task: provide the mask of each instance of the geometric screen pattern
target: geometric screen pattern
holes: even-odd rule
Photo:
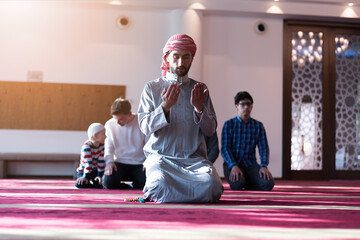
[[[336,170],[360,170],[360,162],[359,158],[360,150],[360,131],[359,127],[360,115],[359,111],[360,105],[360,98],[359,94],[360,90],[359,80],[360,76],[360,36],[352,35],[337,35],[335,39],[336,47],[336,104],[335,108],[336,116],[336,162],[335,166]]]
[[[292,112],[291,160],[291,170],[322,170],[322,33],[306,32],[293,32],[292,39]]]

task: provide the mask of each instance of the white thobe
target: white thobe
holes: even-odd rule
[[[170,84],[176,82],[177,75],[167,73],[166,77],[161,78],[148,82],[143,91],[140,102],[138,114],[140,128],[145,135],[149,136],[149,139],[144,147],[144,151],[147,158],[144,163],[146,170],[146,183],[144,189],[144,197],[156,202],[214,202],[220,198],[223,191],[221,180],[212,164],[207,159],[207,152],[204,134],[208,136],[212,135],[216,129],[216,116],[209,95],[207,97],[205,103],[205,107],[199,120],[197,117],[193,107],[190,102],[191,92],[194,86],[198,82],[185,76],[180,87],[180,94],[177,103],[171,108],[167,119],[161,105],[162,101],[161,94],[165,88],[169,88]]]

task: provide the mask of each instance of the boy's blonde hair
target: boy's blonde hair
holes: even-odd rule
[[[129,101],[125,99],[119,98],[117,98],[113,103],[110,110],[111,115],[125,114],[129,114],[131,111],[131,105]]]

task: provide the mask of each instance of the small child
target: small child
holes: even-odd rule
[[[102,188],[102,182],[101,180],[104,173],[105,164],[104,157],[104,142],[106,137],[105,133],[105,129],[103,125],[99,123],[92,123],[89,127],[87,133],[89,138],[83,145],[81,149],[81,155],[80,164],[77,170],[77,178],[75,186],[78,188]]]

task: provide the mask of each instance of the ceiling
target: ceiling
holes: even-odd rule
[[[18,3],[23,2],[28,2],[32,4],[37,3],[57,3],[76,4],[87,5],[92,4],[105,6],[110,4],[112,6],[132,7],[161,8],[181,8],[186,7],[195,3],[202,4],[208,6],[220,6],[221,9],[225,9],[228,7],[235,6],[241,4],[249,5],[254,3],[255,4],[261,2],[269,4],[273,3],[276,1],[280,4],[285,4],[290,5],[295,4],[320,5],[332,7],[337,6],[346,6],[351,2],[355,8],[360,8],[360,0],[15,0],[0,0],[0,4],[8,2]]]
[[[360,6],[360,0],[280,0],[277,2],[281,2],[298,3],[302,3],[325,4],[346,5],[349,5],[347,4],[352,3],[356,6]],[[273,2],[275,1],[273,0],[254,0],[256,1]]]
[[[327,4],[346,5],[350,3],[352,3],[355,5],[360,6],[360,0],[278,0],[278,2],[297,3],[302,3]],[[215,0],[161,0],[116,0],[116,1],[127,4],[132,3],[146,3],[150,4],[153,2],[158,2],[169,3],[174,4],[180,2],[197,2],[202,3],[211,2]],[[78,2],[99,2],[108,3],[114,0],[56,0],[59,2],[63,1]],[[274,2],[274,0],[253,0],[253,1]],[[236,1],[240,2],[243,0],[238,0]],[[225,3],[227,2],[223,0],[224,4]]]

